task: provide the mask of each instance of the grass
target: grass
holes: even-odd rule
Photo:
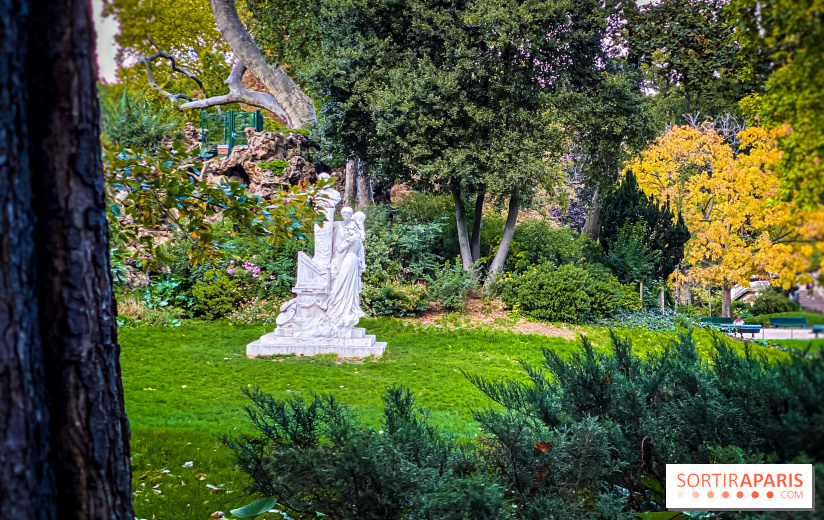
[[[824,348],[824,337],[819,339],[809,340],[770,340],[769,343],[773,344],[777,344],[783,347],[799,350],[803,350],[809,348],[811,352],[815,352]]]
[[[234,468],[231,451],[221,444],[221,436],[246,429],[241,389],[256,386],[278,397],[308,397],[317,393],[329,393],[355,408],[364,422],[378,427],[382,416],[382,399],[387,386],[404,385],[416,392],[420,403],[432,412],[432,421],[441,428],[464,437],[473,437],[477,430],[471,420],[470,409],[493,404],[467,381],[460,370],[493,379],[526,379],[516,360],[520,358],[533,365],[540,364],[544,347],[566,355],[578,351],[579,342],[537,335],[524,335],[483,328],[411,326],[392,319],[363,320],[369,332],[390,345],[382,359],[360,363],[340,363],[328,357],[287,357],[280,360],[245,358],[245,346],[265,332],[262,326],[234,326],[221,322],[169,328],[144,327],[120,331],[126,408],[131,422],[135,502],[138,518],[179,520],[203,519],[217,511],[227,512],[253,500],[243,494],[247,477]],[[644,355],[660,348],[672,339],[672,333],[635,330],[620,333],[632,337],[636,352]],[[598,349],[609,348],[608,330],[595,327],[580,327]],[[696,329],[695,335],[701,354],[707,357],[711,344],[709,331]],[[753,347],[772,360],[785,356],[777,350]],[[280,516],[270,514],[259,517],[275,519]]]
[[[794,317],[803,317],[807,319],[808,324],[813,325],[820,324],[824,324],[824,318],[821,314],[806,312],[799,312],[787,312],[762,315],[746,319],[744,323],[751,324],[760,324],[766,327],[770,327],[769,318]]]

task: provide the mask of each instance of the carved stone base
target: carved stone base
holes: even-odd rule
[[[333,353],[341,357],[356,357],[381,356],[386,348],[386,342],[377,342],[375,336],[365,334],[365,329],[357,328],[341,331],[334,337],[306,337],[294,336],[291,330],[278,327],[274,332],[264,335],[258,340],[247,345],[246,353],[247,357],[253,358],[260,355],[287,355],[291,354],[309,356]]]

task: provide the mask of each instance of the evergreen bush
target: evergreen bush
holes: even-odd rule
[[[210,320],[218,319],[232,314],[238,307],[238,303],[246,299],[246,295],[240,288],[235,280],[228,276],[224,275],[208,281],[198,281],[192,289],[192,293],[196,301],[195,310],[198,315]]]
[[[750,312],[755,316],[778,313],[800,311],[800,306],[791,300],[781,292],[773,290],[767,290],[760,293],[753,302]]]
[[[430,425],[425,411],[415,406],[410,390],[388,389],[382,426],[372,429],[359,423],[354,413],[331,397],[279,400],[255,390],[244,391],[252,403],[246,410],[255,433],[226,439],[241,469],[252,477],[251,491],[272,499],[291,514],[320,514],[339,519],[498,518],[525,519],[631,519],[638,513],[665,511],[662,491],[668,464],[817,462],[818,482],[824,473],[824,394],[813,390],[824,385],[824,352],[809,357],[797,352],[783,363],[771,363],[734,349],[725,337],[715,337],[710,363],[700,357],[690,331],[644,358],[634,355],[631,342],[611,333],[611,353],[596,351],[586,337],[581,337],[581,349],[567,358],[545,348],[542,366],[522,364],[526,378],[500,381],[467,375],[471,383],[490,398],[490,406],[471,412],[482,433],[475,439],[459,443]]]
[[[522,274],[513,276],[504,282],[501,297],[505,305],[511,308],[516,308],[528,316],[538,319],[550,321],[561,321],[571,323],[579,323],[589,318],[592,312],[590,295],[587,291],[590,281],[590,276],[586,269],[569,264],[558,267],[551,263],[545,263],[532,268]]]

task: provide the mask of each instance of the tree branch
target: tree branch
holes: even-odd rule
[[[269,66],[249,33],[240,21],[234,0],[210,0],[219,31],[241,63],[251,71],[267,88],[271,94],[248,91],[251,95],[244,93],[251,101],[242,102],[270,110],[268,106],[273,104],[268,98],[273,98],[284,115],[279,114],[290,128],[298,128],[310,122],[315,122],[317,118],[312,100],[299,87],[281,68]]]
[[[181,105],[180,109],[200,109],[232,103],[243,103],[265,109],[274,113],[288,122],[289,118],[287,113],[275,97],[271,95],[261,92],[257,92],[247,89],[242,83],[242,77],[246,69],[246,67],[240,59],[234,65],[231,73],[229,77],[224,83],[229,86],[230,92],[224,95],[210,97],[205,99],[190,101]]]

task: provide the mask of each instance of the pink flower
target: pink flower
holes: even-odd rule
[[[234,270],[233,268],[229,268],[226,270],[227,274],[231,275],[234,274]]]
[[[235,264],[235,260],[233,258],[230,262],[230,264],[233,264],[231,265]]]
[[[274,275],[270,275],[269,280],[273,280],[275,279]]]

